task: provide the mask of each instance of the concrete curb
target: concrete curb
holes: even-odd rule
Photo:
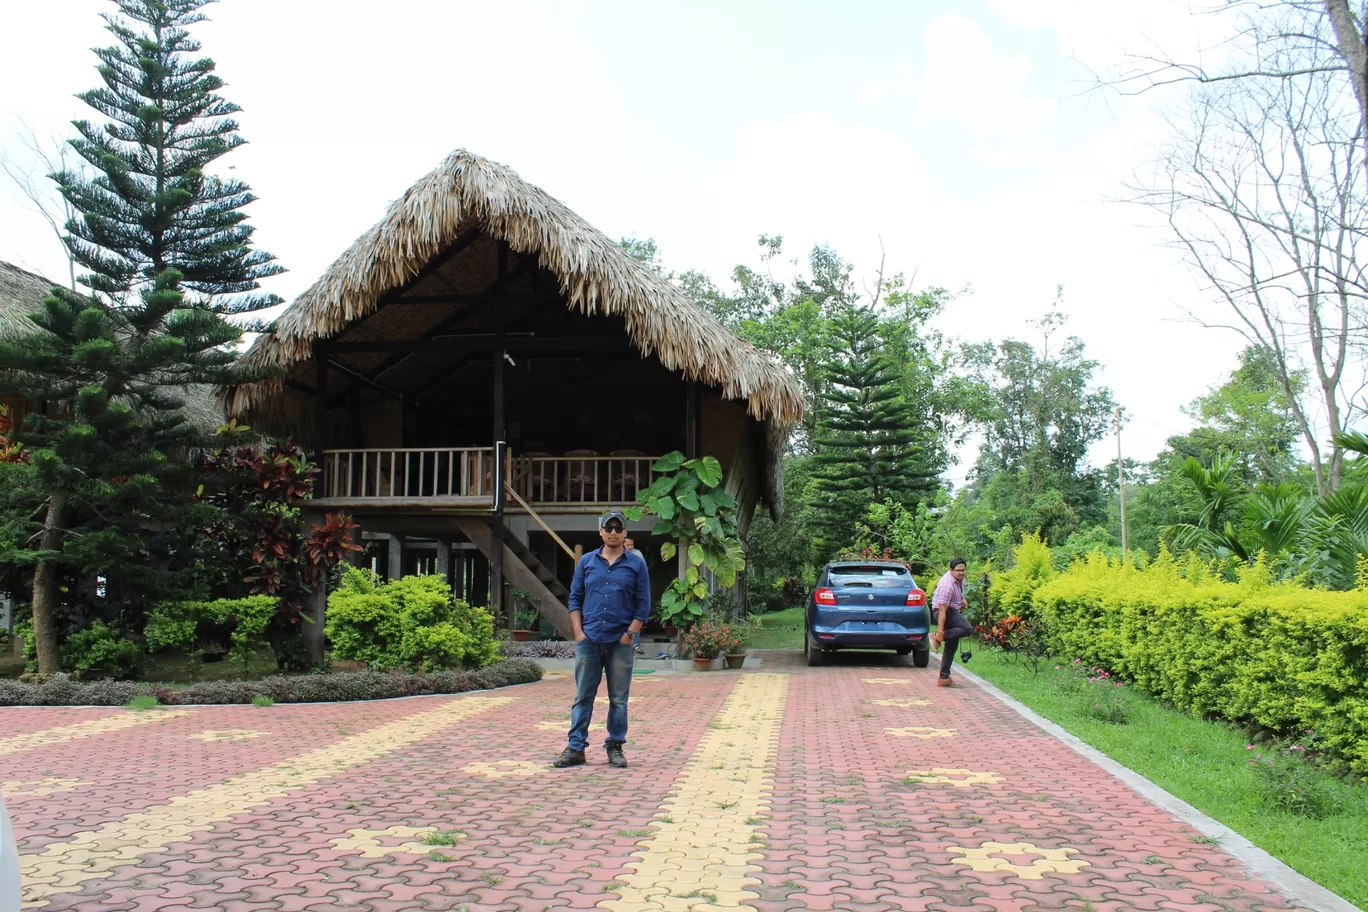
[[[1253,873],[1273,884],[1291,900],[1317,912],[1363,912],[1358,907],[1301,874],[1228,827],[1103,753],[1032,710],[994,685],[956,663],[956,673],[974,683],[987,693],[1073,750],[1131,787],[1148,800],[1204,834],[1219,840],[1221,846]]]

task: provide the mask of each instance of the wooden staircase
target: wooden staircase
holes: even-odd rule
[[[573,633],[567,606],[569,592],[567,588],[543,562],[519,539],[505,528],[502,540],[496,544],[502,552],[503,573],[508,582],[530,594],[540,613],[556,630],[561,637],[572,641]],[[491,526],[484,518],[473,516],[454,516],[455,521],[461,530],[489,560],[494,560],[496,552],[495,534]]]

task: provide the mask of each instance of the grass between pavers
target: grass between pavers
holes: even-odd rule
[[[1130,687],[1107,689],[1107,698],[1121,691],[1129,712],[1126,724],[1107,723],[1091,715],[1092,694],[1070,690],[1064,671],[1055,672],[1055,661],[1044,664],[1038,676],[1002,652],[976,644],[969,668],[1047,719],[1240,834],[1307,877],[1363,909],[1368,906],[1368,786],[1316,772],[1335,796],[1336,811],[1323,819],[1309,819],[1286,812],[1270,803],[1250,762],[1252,756],[1247,733],[1231,725],[1190,716]]]
[[[801,606],[760,616],[761,630],[752,637],[749,648],[754,649],[803,649],[801,626],[804,622],[804,610]]]

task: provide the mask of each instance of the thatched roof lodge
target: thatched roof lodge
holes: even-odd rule
[[[459,149],[416,183],[256,340],[246,355],[247,363],[279,372],[270,380],[224,390],[227,413],[251,425],[312,443],[326,468],[318,505],[358,513],[366,526],[409,541],[421,533],[444,537],[454,514],[488,515],[502,498],[482,460],[503,440],[512,456],[505,464],[513,492],[508,522],[524,548],[537,549],[540,530],[592,535],[594,517],[605,506],[630,502],[649,478],[649,458],[676,449],[720,459],[746,518],[760,500],[779,505],[779,457],[787,430],[805,410],[802,395],[789,371],[727,329],[673,286],[561,203],[505,166]],[[418,559],[390,554],[393,569]]]

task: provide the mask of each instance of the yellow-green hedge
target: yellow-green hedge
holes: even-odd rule
[[[1197,561],[1181,568],[1165,553],[1143,570],[1120,566],[1097,554],[1046,582],[1035,591],[1034,606],[1059,654],[1107,667],[1143,689],[1185,710],[1293,734],[1313,728],[1327,751],[1346,762],[1359,774],[1368,774],[1368,591],[1326,592],[1270,581],[1263,567],[1247,568],[1238,584],[1211,578]]]

